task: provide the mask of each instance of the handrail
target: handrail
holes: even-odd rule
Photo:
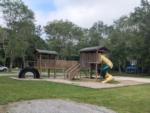
[[[78,64],[76,64],[72,66],[65,71],[65,72],[68,79],[69,72]]]
[[[66,70],[67,73],[79,64],[76,64],[72,66]]]
[[[70,72],[74,71],[76,69],[81,65],[79,64],[75,66]]]
[[[77,70],[75,73],[74,71],[73,75],[69,78],[72,79],[77,75],[78,72],[79,74],[79,70],[81,69]]]
[[[69,78],[71,77],[71,76],[74,72],[75,70],[75,73],[78,68],[79,70],[80,64],[79,64],[75,66],[72,70],[68,72]]]
[[[73,79],[77,74],[78,72],[79,74],[80,68],[77,68],[76,71],[74,71],[71,75],[70,77],[69,75],[69,79]]]

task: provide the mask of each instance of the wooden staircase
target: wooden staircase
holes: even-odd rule
[[[78,76],[80,72],[80,64],[78,63],[76,64],[75,64],[68,68],[65,72],[66,73],[65,76],[66,74],[65,78],[67,79],[70,79],[71,80],[75,78],[75,76]]]

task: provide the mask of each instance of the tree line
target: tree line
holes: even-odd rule
[[[85,47],[98,46],[105,46],[111,50],[110,54],[111,58],[114,63],[114,69],[119,71],[123,71],[127,65],[129,65],[131,61],[135,60],[138,66],[145,72],[150,73],[150,3],[146,0],[141,0],[141,5],[137,8],[127,16],[122,16],[111,25],[106,25],[101,21],[95,22],[89,29],[82,28],[73,23],[68,20],[55,20],[47,23],[47,25],[42,28],[40,25],[35,24],[34,12],[30,9],[20,0],[0,0],[0,7],[7,27],[0,26],[0,63],[9,65],[11,69],[13,66],[20,65],[16,63],[21,61],[23,65],[27,59],[34,60],[34,56],[33,52],[35,48],[42,49],[54,50],[58,52],[61,59],[67,59],[72,58],[79,57],[79,50]],[[43,28],[46,35],[43,41],[42,34],[42,30]]]

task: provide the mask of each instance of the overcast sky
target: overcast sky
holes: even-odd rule
[[[88,28],[92,26],[94,22],[96,22],[100,20],[104,22],[106,24],[110,25],[112,24],[114,20],[116,20],[120,17],[124,15],[128,15],[130,12],[134,11],[134,8],[140,5],[140,0],[23,0],[26,5],[35,13],[36,24],[41,25],[46,25],[48,21],[52,21],[56,19],[59,20],[61,19],[68,20],[76,24],[81,27]],[[2,19],[1,17],[0,24],[3,24]]]

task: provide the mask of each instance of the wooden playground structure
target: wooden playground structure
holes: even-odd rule
[[[41,76],[42,70],[47,70],[48,76],[49,77],[51,77],[51,73],[52,71],[55,79],[56,77],[56,71],[58,70],[62,70],[65,79],[69,79],[71,80],[75,78],[80,76],[80,70],[83,69],[90,70],[87,72],[90,72],[90,78],[92,78],[92,70],[94,70],[96,74],[97,75],[98,65],[99,67],[98,58],[99,49],[103,48],[98,46],[96,47],[94,47],[84,48],[80,50],[80,61],[75,61],[59,60],[58,57],[58,53],[56,51],[52,51],[36,49],[35,52],[35,61],[27,61],[28,66],[25,67],[27,68],[22,69],[19,74],[19,78],[25,78],[25,73],[30,72],[32,72],[34,74],[34,78],[40,78]],[[32,64],[32,66],[28,65],[31,64]],[[95,77],[97,78],[97,76]]]
[[[48,74],[48,78],[49,77],[51,76],[51,72],[55,73],[54,74],[54,78],[56,78],[56,71],[58,70],[62,70],[63,72],[64,78],[66,79],[70,79],[70,80],[74,78],[74,77],[79,75],[80,69],[80,65],[78,61],[74,61],[60,60],[57,58],[57,54],[59,54],[55,51],[51,51],[36,49],[35,52],[35,61],[28,61],[25,63],[29,66],[25,66],[28,68],[24,68],[22,71],[22,74],[20,71],[19,76],[19,78],[23,78],[25,77],[25,73],[29,72],[33,72],[31,73],[36,74],[38,75],[38,76],[35,75],[34,78],[40,78],[41,74],[43,70],[47,70]],[[34,73],[36,72],[35,71],[37,72],[38,71],[39,73],[39,76],[38,74],[38,73]],[[28,65],[31,64],[32,64],[32,66]]]

